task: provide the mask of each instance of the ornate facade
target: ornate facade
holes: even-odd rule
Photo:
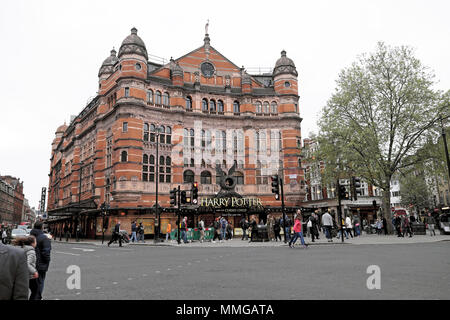
[[[169,191],[181,184],[181,190],[190,188],[192,182],[199,181],[199,197],[214,196],[219,190],[216,164],[227,170],[235,164],[236,192],[245,196],[260,198],[265,208],[277,211],[281,204],[272,194],[270,175],[279,173],[283,178],[286,206],[299,207],[304,197],[304,174],[300,166],[301,124],[298,103],[298,74],[294,63],[283,50],[271,74],[251,75],[230,61],[210,45],[209,35],[205,34],[204,45],[164,65],[149,61],[146,46],[134,27],[121,45],[118,53],[113,49],[99,69],[99,93],[70,124],[58,127],[52,146],[48,204],[49,217],[80,218],[86,236],[98,236],[101,229],[100,205],[109,203],[109,226],[118,217],[127,231],[131,220],[143,220],[147,233],[153,233],[156,179],[158,179],[158,202],[163,210],[161,223],[162,231],[166,223],[175,221],[176,217],[169,205]]]

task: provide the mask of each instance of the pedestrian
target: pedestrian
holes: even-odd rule
[[[198,222],[198,227],[200,234],[200,243],[203,243],[204,242],[205,230],[205,225],[203,219],[200,219],[199,224]]]
[[[346,238],[347,239],[348,239],[348,235],[346,231],[346,226],[344,218],[341,218],[341,222],[338,228],[339,228],[339,230],[337,236],[338,239],[341,238],[341,233],[343,233]]]
[[[69,227],[67,223],[64,225],[64,232],[66,240],[66,242],[68,242],[70,233],[69,232]]]
[[[122,237],[120,235],[120,221],[118,221],[115,226],[113,231],[111,240],[108,242],[108,246],[109,248],[110,244],[118,240],[119,240],[119,246],[122,247]]]
[[[352,231],[353,229],[353,224],[351,219],[349,215],[347,215],[345,221],[347,237],[348,240],[348,235],[349,233],[352,239],[353,237]]]
[[[28,300],[37,300],[38,294],[38,284],[37,280],[39,276],[38,272],[36,268],[36,250],[35,252],[36,244],[36,238],[30,235],[30,236],[16,238],[13,245],[21,247],[24,251],[26,255],[27,259],[27,263],[29,274],[29,289],[31,290],[31,294]]]
[[[429,232],[430,230],[430,236],[436,236],[435,231],[435,220],[431,214],[432,213],[428,213],[428,216],[426,220],[428,227]]]
[[[401,231],[401,223],[402,223],[401,219],[399,215],[396,215],[394,219],[394,223],[398,237],[403,237],[403,235]]]
[[[44,284],[46,276],[49,266],[51,258],[51,243],[47,236],[42,231],[43,224],[40,220],[34,224],[34,229],[29,233],[36,238],[36,246],[35,250],[36,256],[36,268],[38,272],[37,285],[38,286],[36,295],[35,296],[35,300],[42,300],[42,296],[44,288]]]
[[[76,227],[76,241],[78,242],[80,241],[81,231],[81,226],[79,222]]]
[[[138,242],[141,241],[144,243],[145,243],[145,229],[142,222],[140,222],[138,228],[137,226]]]
[[[286,216],[286,219],[280,218],[280,225],[283,229],[286,236],[286,241],[290,241],[291,237],[290,236],[290,231],[291,227],[290,223],[290,219]]]
[[[294,248],[295,243],[298,238],[300,238],[302,246],[303,246],[306,250],[307,246],[305,243],[302,232],[302,228],[301,215],[297,215],[295,219],[295,223],[293,228],[294,234],[292,238],[289,243],[289,247],[292,248]]]
[[[166,242],[168,242],[170,236],[170,239],[171,237],[170,233],[171,234],[172,227],[170,222],[167,223],[166,232]]]
[[[28,300],[29,290],[29,273],[27,261],[27,256],[23,249],[18,248],[0,243],[0,250],[0,301],[7,300]]]
[[[6,229],[3,229],[2,232],[2,243],[5,244],[7,243],[7,234]]]
[[[220,217],[217,217],[214,221],[212,227],[213,225],[214,230],[214,234],[212,242],[215,243],[216,238],[217,239],[221,240],[220,235],[220,220],[219,222]]]
[[[281,231],[280,221],[279,219],[275,219],[274,228],[275,241],[278,241],[278,238],[281,242],[282,241],[280,233]]]
[[[136,221],[132,221],[131,228],[131,236],[130,240],[133,244],[136,240],[137,243],[137,236],[136,238],[137,230]]]
[[[384,233],[386,235],[388,234],[387,225],[387,221],[385,217],[383,215],[382,221]]]
[[[326,238],[328,239],[328,242],[333,242],[332,238],[332,234],[333,220],[331,216],[328,212],[325,212],[322,216],[322,226],[324,227],[325,231]]]
[[[275,223],[274,219],[272,215],[268,215],[267,224],[267,228],[269,241],[273,241],[275,236],[274,231],[274,223]]]
[[[405,234],[409,234],[409,237],[412,237],[412,231],[410,219],[408,216],[406,216],[404,222],[404,230],[403,237]]]
[[[360,236],[361,235],[361,231],[360,218],[359,216],[355,216],[354,219],[355,236],[356,237]]]
[[[223,216],[220,221],[221,223],[221,242],[226,239],[226,232],[227,224],[228,224],[226,219]]]
[[[226,228],[227,240],[232,240],[233,236],[233,228],[230,220],[229,222],[228,220]]]
[[[242,239],[240,240],[248,240],[248,235],[247,231],[249,227],[249,223],[246,217],[243,217],[241,220],[240,225],[243,231]]]
[[[187,217],[185,216],[182,221],[181,226],[181,236],[185,244],[188,243],[187,238]]]
[[[311,215],[308,219],[307,226],[309,234],[310,232],[311,237],[311,241],[314,242],[315,242],[314,237],[315,239],[315,233],[313,229],[313,223],[314,217]]]
[[[254,216],[253,215],[250,224],[251,234],[250,241],[248,242],[253,242],[254,240],[257,236],[257,232],[258,232],[257,228],[257,224],[256,220]]]

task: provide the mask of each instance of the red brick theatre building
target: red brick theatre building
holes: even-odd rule
[[[147,235],[151,237],[155,229],[156,183],[158,183],[158,198],[161,229],[164,233],[167,223],[176,224],[177,215],[170,205],[169,191],[179,186],[183,190],[190,190],[194,181],[199,183],[199,204],[185,207],[183,212],[193,227],[201,216],[208,226],[217,215],[228,215],[236,227],[243,215],[256,214],[257,218],[265,220],[268,213],[281,214],[281,202],[275,198],[271,188],[271,175],[278,174],[282,177],[287,211],[293,212],[305,198],[304,173],[300,166],[301,124],[298,103],[298,74],[294,63],[283,50],[271,73],[251,75],[230,61],[211,45],[209,35],[205,34],[203,45],[181,57],[162,64],[149,61],[146,46],[134,27],[121,44],[118,55],[114,49],[101,65],[98,75],[99,87],[97,96],[67,125],[58,127],[52,147],[48,202],[49,222],[58,231],[66,222],[73,226],[80,222],[83,235],[90,238],[101,236],[103,221],[101,204],[108,206],[105,226],[108,234],[118,218],[128,232],[132,220],[142,221]],[[232,177],[232,190],[237,198],[229,202],[246,210],[215,210],[212,206],[226,206],[226,201],[207,201],[221,194],[220,179],[228,174]]]

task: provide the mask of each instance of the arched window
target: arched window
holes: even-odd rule
[[[209,171],[204,171],[202,172],[201,173],[201,184],[210,184],[212,183],[211,174]]]
[[[166,92],[164,92],[163,97],[163,105],[165,106],[169,106],[170,102],[170,97],[168,93]]]
[[[142,180],[144,181],[148,181],[148,177],[149,167],[148,165],[149,161],[148,156],[147,154],[143,154],[143,169]]]
[[[276,102],[272,102],[271,105],[271,113],[273,114],[277,114],[278,112],[277,104]]]
[[[156,99],[155,104],[160,105],[161,105],[161,93],[160,91],[156,91],[156,96],[155,101]]]
[[[127,159],[127,151],[122,151],[121,154],[121,162],[125,162],[129,161]]]
[[[226,132],[224,131],[222,131],[222,149],[225,154],[226,152],[226,141],[227,143]]]
[[[193,147],[195,146],[195,134],[194,129],[190,129],[189,133],[190,135],[190,146]]]
[[[160,141],[158,141],[162,144],[166,143],[165,142],[165,126],[161,126],[159,129],[159,134],[160,132],[159,138],[160,136]]]
[[[219,113],[223,113],[224,111],[224,105],[222,100],[218,100],[217,103],[217,109]]]
[[[201,132],[201,147],[204,148],[205,148],[206,144],[206,137],[205,137],[206,135],[205,130],[202,129]]]
[[[240,105],[238,101],[234,101],[233,104],[233,111],[235,114],[239,114],[240,112]]]
[[[211,149],[212,141],[212,136],[210,131],[208,129],[206,132],[206,147],[208,150]]]
[[[244,177],[243,173],[239,172],[236,171],[233,175],[236,179],[236,184],[239,185],[243,185],[244,183]]]
[[[154,124],[151,124],[150,127],[150,142],[156,142],[155,137],[156,128]]]
[[[226,168],[227,166],[225,158],[222,163],[223,168],[227,169]]]
[[[186,170],[183,174],[183,179],[184,183],[194,183],[194,173],[190,170]]]
[[[271,152],[276,152],[279,148],[277,146],[278,143],[277,134],[275,130],[271,130],[270,133],[270,148]]]
[[[145,141],[149,141],[149,127],[148,123],[144,123],[143,132],[143,140]]]
[[[258,101],[256,104],[256,113],[259,114],[262,112],[262,106],[261,102]]]
[[[153,182],[155,181],[155,157],[152,155],[149,156],[149,160],[148,173],[149,171],[148,177],[148,181]]]
[[[238,152],[244,152],[244,135],[242,131],[240,129],[238,132]]]
[[[217,130],[215,134],[215,141],[216,147],[216,151],[220,151],[222,150],[221,135],[221,131]]]
[[[234,130],[233,135],[233,152],[236,153],[238,152],[238,139],[237,134]]]
[[[187,96],[186,99],[186,110],[192,110],[192,98],[189,96]]]
[[[278,136],[279,151],[282,151],[282,135],[281,131],[279,131]]]
[[[164,137],[166,138],[165,141],[166,144],[171,144],[171,135],[172,131],[170,126],[167,126],[165,132],[166,136]]]
[[[262,167],[261,163],[258,159],[256,166],[256,184],[262,184],[262,169],[261,171]]]
[[[153,92],[152,90],[148,90],[147,93],[147,102],[149,103],[153,103]]]
[[[264,153],[266,153],[267,149],[266,146],[266,135],[264,131],[263,130],[260,134],[260,151]]]
[[[207,112],[208,110],[208,101],[205,97],[203,100],[202,98],[202,111]]]
[[[188,167],[189,166],[189,162],[187,158],[184,158],[183,165],[184,167]]]
[[[269,112],[269,104],[268,102],[264,102],[263,105],[263,112],[264,114],[268,114]]]
[[[210,100],[209,104],[210,108],[209,108],[211,113],[215,113],[216,111],[216,105],[215,100]]]

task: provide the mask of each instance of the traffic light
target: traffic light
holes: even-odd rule
[[[170,205],[172,206],[176,206],[177,204],[177,200],[176,195],[177,189],[175,188],[171,190],[170,191]]]
[[[192,186],[191,199],[192,204],[196,205],[198,202],[198,183],[196,182],[194,182]]]
[[[279,190],[279,179],[278,175],[274,175],[272,176],[271,177],[272,181],[271,186],[272,184],[272,193],[276,194],[275,195],[276,200],[280,199],[279,198],[280,191]]]
[[[360,189],[361,187],[361,182],[360,178],[352,177],[352,196],[354,200],[357,200],[357,196],[362,194]]]
[[[181,191],[181,204],[186,204],[187,202],[186,195],[186,191]]]
[[[342,200],[348,200],[349,198],[349,193],[347,191],[345,186],[341,185],[339,185],[339,198]]]

